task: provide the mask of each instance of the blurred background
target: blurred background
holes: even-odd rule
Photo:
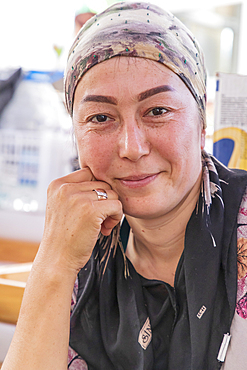
[[[94,14],[103,10],[117,1],[113,0],[45,0],[38,2],[31,0],[13,0],[0,2],[0,262],[0,321],[11,325],[0,324],[0,363],[4,358],[15,324],[26,278],[43,232],[47,187],[51,180],[66,174],[77,168],[76,154],[70,120],[65,110],[63,102],[63,73],[69,48],[76,34],[85,21]],[[218,72],[230,74],[247,75],[247,0],[209,0],[205,1],[185,0],[152,0],[150,2],[171,11],[194,33],[205,53],[208,78],[208,87],[207,120],[208,124],[206,149],[213,154],[213,136],[215,129],[215,106],[216,76]],[[13,263],[22,265],[17,272]],[[12,270],[6,270],[7,265],[11,265]]]
[[[30,0],[15,0],[10,2],[1,2],[0,9],[0,211],[0,237],[39,241],[42,235],[47,185],[54,177],[58,177],[75,169],[77,164],[73,162],[76,155],[71,132],[71,122],[63,107],[63,73],[69,48],[76,34],[85,21],[94,14],[103,10],[116,0],[72,0],[68,1],[44,0],[39,4]],[[208,0],[204,2],[192,0],[182,1],[152,0],[153,3],[171,11],[195,34],[205,53],[208,76],[207,139],[207,150],[212,153],[214,125],[214,103],[217,72],[232,73],[247,75],[247,51],[245,46],[247,31],[247,1],[232,0]],[[17,216],[15,229],[13,229],[13,221]]]
[[[72,0],[68,1],[50,0],[44,0],[38,5],[30,0],[14,0],[10,2],[2,1],[0,7],[0,49],[1,53],[0,68],[13,67],[21,67],[28,70],[62,70],[65,64],[68,49],[74,36],[75,26],[75,17],[78,13],[91,11],[96,13],[103,10],[108,6],[116,2],[115,0]],[[201,1],[189,0],[185,1],[181,0],[152,0],[151,2],[171,11],[176,15],[194,32],[205,52],[209,76],[214,76],[216,71],[234,72],[245,74],[246,68],[245,28],[247,28],[246,15],[246,0],[213,0]]]

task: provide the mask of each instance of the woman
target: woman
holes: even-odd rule
[[[228,170],[204,152],[205,128],[206,77],[202,53],[196,41],[187,29],[172,15],[150,4],[129,2],[114,5],[101,14],[89,20],[79,33],[70,51],[65,79],[66,106],[72,117],[81,166],[81,170],[53,182],[49,187],[44,235],[26,288],[15,336],[3,369],[66,369],[69,341],[69,369],[163,369],[175,370],[186,369],[221,369],[226,357],[225,369],[233,368],[237,331],[233,318],[236,304],[237,284],[237,233],[244,240],[246,217],[244,217],[247,177],[245,172]],[[70,301],[75,281],[75,292],[69,332]],[[242,277],[246,275],[243,255],[239,258]],[[226,356],[231,331],[233,338]],[[241,229],[236,229],[241,218]]]

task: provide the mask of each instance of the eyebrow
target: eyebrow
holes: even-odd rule
[[[115,105],[117,105],[117,101],[114,97],[101,95],[87,95],[86,97],[82,99],[82,103],[85,102],[96,102],[107,103]]]
[[[170,91],[174,91],[175,89],[172,87],[168,85],[163,85],[153,88],[150,89],[143,92],[138,95],[138,101],[141,101],[147,99],[147,98],[159,93],[164,92]]]
[[[144,100],[152,96],[162,92],[172,91],[176,90],[174,88],[168,85],[162,85],[157,87],[149,89],[139,94],[138,95],[138,100],[139,102]],[[111,96],[99,95],[88,95],[82,99],[81,103],[86,102],[93,102],[108,103],[113,105],[117,105],[117,99]]]

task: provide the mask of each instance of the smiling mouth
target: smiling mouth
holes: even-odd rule
[[[120,178],[118,179],[122,185],[133,188],[140,187],[147,185],[153,181],[158,177],[159,173],[154,173],[156,174],[148,174],[136,176],[131,176],[123,178]]]

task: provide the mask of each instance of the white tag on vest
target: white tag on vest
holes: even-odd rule
[[[152,337],[152,331],[149,317],[148,317],[145,322],[139,334],[138,341],[141,346],[144,350],[146,350],[151,341]]]
[[[229,344],[231,337],[231,336],[228,332],[226,335],[225,333],[220,347],[220,348],[217,359],[220,362],[224,362],[225,360],[226,355]]]

